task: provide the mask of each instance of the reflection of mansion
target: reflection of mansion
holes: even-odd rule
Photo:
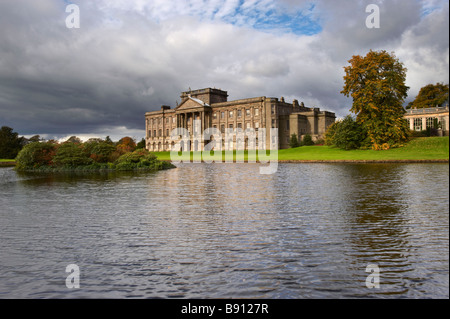
[[[168,106],[162,106],[161,110],[146,113],[146,137],[147,149],[151,151],[170,151],[176,141],[171,140],[171,133],[176,128],[185,128],[192,137],[194,131],[201,132],[209,128],[214,128],[225,137],[226,130],[243,131],[254,131],[257,137],[259,129],[265,128],[265,148],[270,149],[270,128],[278,128],[278,148],[288,148],[291,135],[295,133],[300,140],[305,134],[309,134],[315,139],[320,138],[325,132],[327,127],[335,122],[335,113],[322,111],[318,108],[309,108],[295,100],[291,103],[285,102],[284,98],[256,97],[231,101],[227,101],[228,93],[219,89],[207,88],[185,92],[182,92],[181,97],[182,101],[176,108],[172,109]],[[191,151],[200,151],[209,141],[201,141],[191,139]],[[248,148],[248,139],[245,137],[244,147]],[[236,143],[232,143],[233,147],[236,148]],[[198,127],[193,123],[199,123]],[[258,145],[258,137],[255,141]],[[236,135],[233,141],[236,142]]]
[[[405,117],[411,130],[418,131],[427,130],[427,128],[434,128],[438,129],[438,132],[442,132],[442,135],[449,136],[449,108],[448,103],[444,106],[431,108],[413,109],[408,109],[404,117]]]

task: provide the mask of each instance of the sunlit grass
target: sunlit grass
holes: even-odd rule
[[[295,160],[310,161],[338,161],[342,160],[369,161],[411,160],[449,160],[449,137],[431,137],[429,138],[417,138],[413,139],[403,147],[380,151],[368,150],[352,150],[346,151],[335,147],[325,146],[306,146],[290,149],[283,149],[278,151],[278,160],[283,161]],[[201,152],[192,152],[178,159],[191,162],[195,159],[199,161],[203,160]],[[233,160],[239,159],[248,160],[248,152],[240,153],[232,152]],[[171,160],[170,156],[170,152],[155,152],[159,160]],[[224,151],[220,160],[220,153],[217,157],[218,161],[224,161],[230,154],[226,155]]]

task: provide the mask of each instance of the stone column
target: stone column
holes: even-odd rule
[[[423,117],[422,120],[422,130],[426,130],[426,117]]]
[[[414,118],[410,118],[409,121],[410,119],[410,124],[409,122],[410,126],[410,130],[413,131],[414,129]]]

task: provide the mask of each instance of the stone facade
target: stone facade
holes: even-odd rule
[[[202,132],[208,128],[216,128],[224,135],[226,129],[253,129],[257,131],[261,128],[266,128],[266,149],[270,149],[270,128],[278,128],[278,149],[289,148],[289,139],[294,132],[300,139],[306,134],[310,134],[315,139],[321,138],[329,125],[335,122],[335,113],[322,111],[318,108],[306,108],[303,103],[299,104],[296,99],[291,103],[285,102],[284,98],[259,97],[229,101],[227,92],[219,89],[206,88],[204,89],[182,92],[181,97],[182,101],[174,110],[168,106],[162,106],[160,110],[146,113],[146,137],[147,149],[151,151],[170,151],[175,142],[170,139],[170,134],[174,128],[185,128],[192,134],[194,130]],[[191,143],[191,150],[196,151],[202,150],[208,141],[193,141]],[[199,120],[200,127],[194,127],[194,120]]]
[[[428,128],[439,128],[440,135],[449,136],[449,108],[448,103],[444,106],[432,108],[414,109],[408,109],[404,117],[405,117],[411,130],[416,131],[420,131],[425,130]]]

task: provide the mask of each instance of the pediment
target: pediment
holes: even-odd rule
[[[193,98],[189,97],[181,102],[176,109],[178,111],[182,110],[197,109],[204,109],[205,107],[209,107],[209,105],[200,100]]]

